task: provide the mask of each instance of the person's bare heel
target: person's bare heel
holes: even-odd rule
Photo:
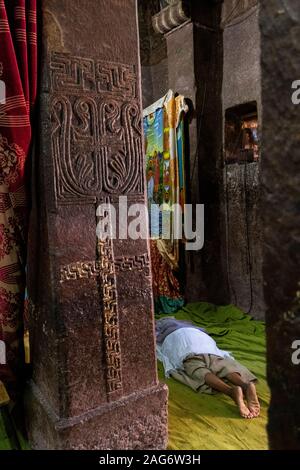
[[[241,387],[239,386],[235,386],[233,387],[232,388],[231,397],[233,400],[237,405],[241,416],[246,419],[250,419],[254,417],[253,416],[251,412],[244,402],[243,391]]]
[[[260,413],[260,405],[257,394],[255,384],[252,382],[250,382],[247,387],[245,391],[246,398],[248,407],[253,417],[258,417]]]

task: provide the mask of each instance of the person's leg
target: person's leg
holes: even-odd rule
[[[233,384],[241,387],[245,394],[249,410],[250,410],[251,414],[255,417],[259,416],[260,412],[260,405],[257,394],[256,389],[254,382],[248,382],[248,383],[244,381],[239,373],[234,372],[227,375],[226,378]]]
[[[232,388],[231,386],[226,384],[223,380],[218,377],[213,373],[212,372],[208,372],[205,376],[205,381],[209,386],[215,390],[225,394],[229,396],[231,396],[232,392]]]
[[[210,372],[205,375],[205,380],[206,384],[210,386],[213,389],[220,392],[225,394],[231,397],[233,401],[237,404],[241,416],[245,418],[253,418],[252,414],[245,404],[243,398],[243,389],[239,386],[230,386],[214,374]]]
[[[244,382],[244,381],[239,373],[235,372],[228,374],[226,377],[228,380],[230,382],[235,385],[236,385],[240,386],[243,390],[245,392],[248,385],[248,383]]]

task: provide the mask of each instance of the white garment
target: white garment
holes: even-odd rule
[[[229,351],[220,350],[217,346],[215,341],[206,333],[192,327],[178,329],[168,335],[161,345],[156,345],[157,357],[163,364],[166,377],[170,376],[170,372],[180,369],[183,369],[183,361],[189,357],[201,354],[211,354],[222,357],[232,357]]]

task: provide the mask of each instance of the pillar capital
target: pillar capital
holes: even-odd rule
[[[154,30],[158,33],[165,34],[187,22],[189,22],[191,18],[190,14],[191,8],[190,4],[190,0],[168,0],[168,6],[164,8],[152,18],[152,22]]]

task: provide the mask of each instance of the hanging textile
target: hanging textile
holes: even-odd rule
[[[166,313],[172,313],[182,306],[184,301],[180,291],[180,285],[175,273],[179,268],[179,254],[180,240],[175,238],[176,224],[182,223],[175,218],[173,208],[175,204],[180,204],[183,214],[185,199],[184,146],[184,115],[187,110],[183,96],[175,97],[171,89],[165,96],[143,111],[146,163],[146,173],[148,204],[151,254],[155,308],[157,312],[162,311]]]
[[[177,201],[180,205],[184,213],[184,206],[186,202],[186,186],[185,163],[185,158],[184,153],[185,149],[184,132],[184,116],[188,109],[183,96],[181,94],[175,98],[176,108],[176,135],[177,169]]]
[[[4,94],[0,98],[0,341],[5,344],[6,354],[6,364],[0,364],[0,380],[4,382],[12,397],[16,389],[16,385],[22,372],[24,359],[23,342],[23,320],[27,231],[28,207],[26,191],[28,183],[27,179],[28,171],[28,157],[31,141],[31,120],[37,92],[37,27],[36,0],[0,0],[0,71],[1,89]]]
[[[150,251],[152,271],[152,276],[153,284],[152,286],[153,292],[155,313],[161,313],[170,314],[175,312],[184,305],[184,299],[181,293],[180,284],[172,268],[166,259],[161,253],[158,248],[156,240],[150,239]]]

